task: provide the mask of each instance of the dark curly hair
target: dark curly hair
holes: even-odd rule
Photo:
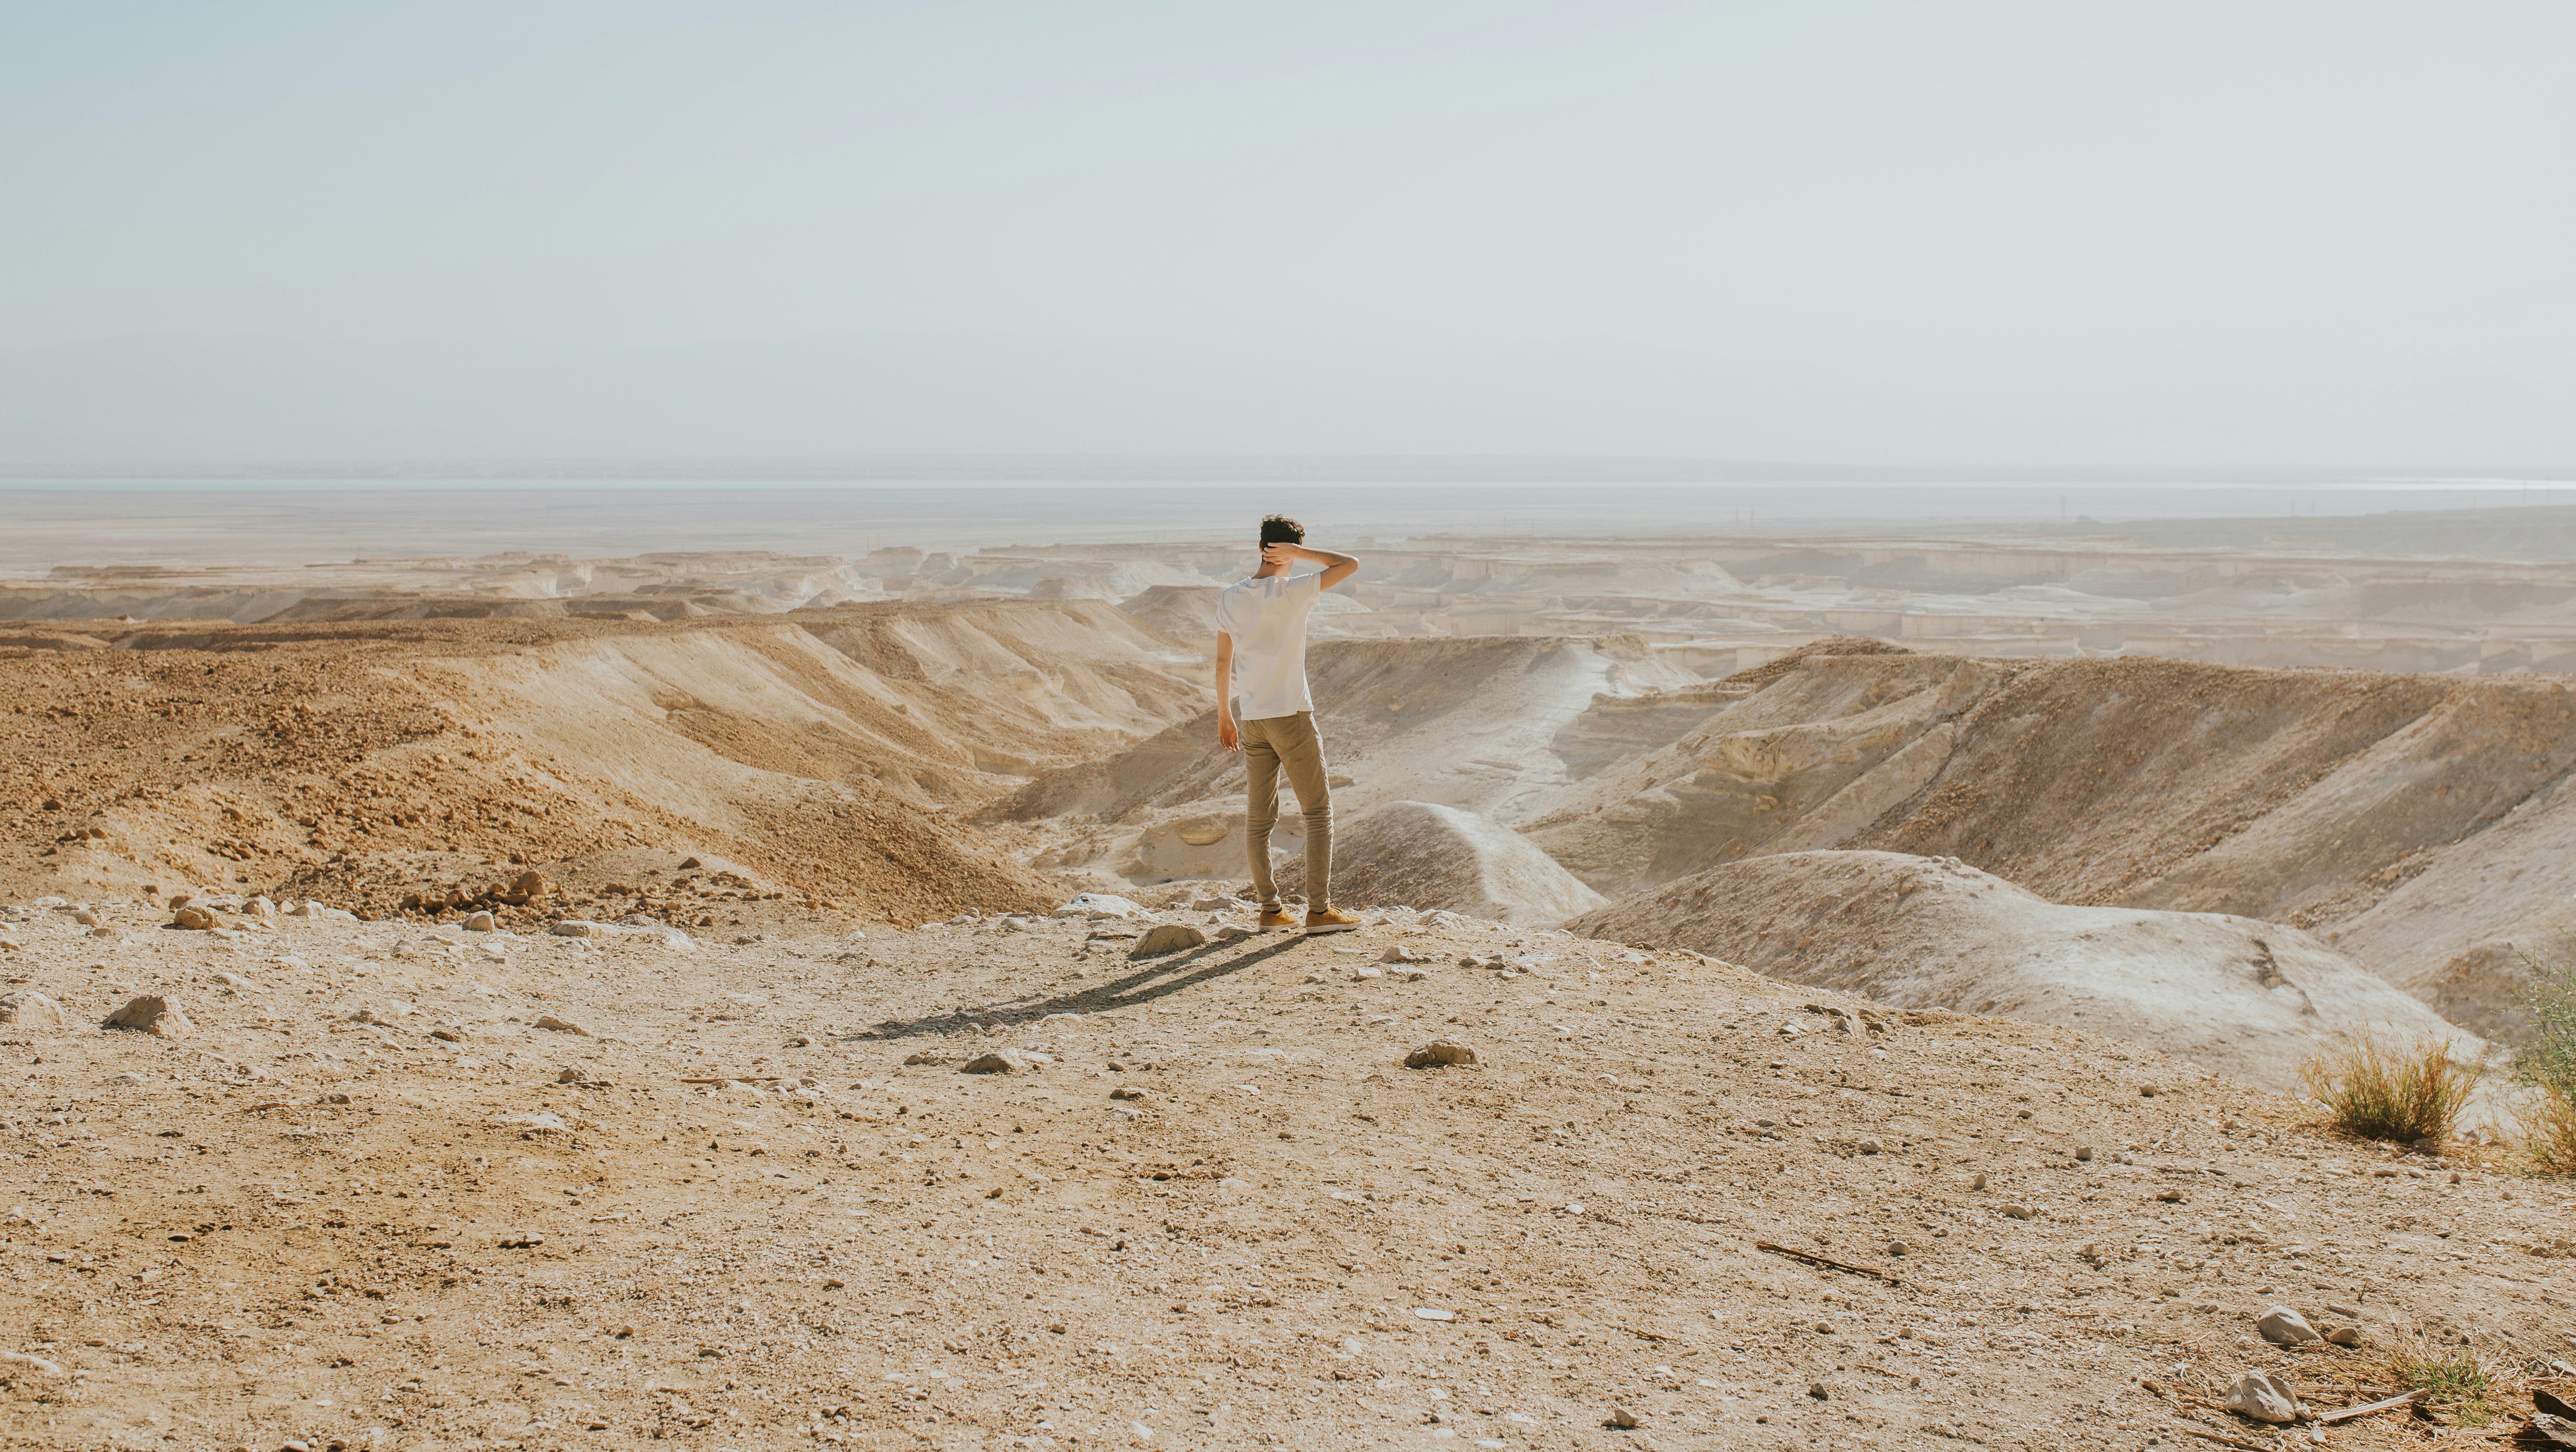
[[[1276,543],[1302,544],[1305,532],[1301,524],[1285,515],[1271,514],[1262,520],[1259,532],[1259,543],[1264,546]]]

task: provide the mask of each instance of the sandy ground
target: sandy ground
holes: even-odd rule
[[[2371,1395],[2394,1348],[2467,1346],[2504,1371],[2497,1396],[2576,1371],[2569,1277],[2576,1194],[2463,1148],[2441,1158],[2330,1138],[2274,1098],[2107,1039],[1997,1020],[1890,1012],[1690,956],[1398,912],[1344,937],[1239,938],[1137,962],[1121,920],[1007,919],[896,932],[795,915],[759,941],[532,938],[314,918],[187,933],[135,903],[100,903],[108,938],[49,905],[15,909],[6,977],[62,1003],[68,1023],[0,1027],[7,1099],[0,1434],[16,1447],[890,1447],[2112,1448],[2288,1442],[2199,1402],[2243,1366],[2278,1367],[2320,1408]],[[2431,1420],[2383,1414],[2320,1433],[2327,1446],[2485,1445],[2454,1404]],[[2361,1327],[2361,1348],[2281,1351],[2250,1339],[2271,1302]],[[195,1023],[181,1038],[94,1026],[136,993],[167,994]],[[1408,1051],[1443,1036],[1475,1049],[1474,1067],[1400,1068]],[[1030,1054],[1010,1073],[961,1073],[974,1054]],[[1164,915],[1212,932],[1240,913]]]

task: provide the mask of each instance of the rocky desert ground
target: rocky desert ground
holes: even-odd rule
[[[2576,1397],[2576,1187],[2520,1159],[2500,1089],[2450,1143],[2395,1146],[2343,1137],[2296,1093],[2298,1065],[2342,1034],[2388,1028],[2504,1062],[2529,964],[2568,927],[2576,702],[2555,665],[2565,549],[2404,555],[2403,541],[2494,542],[2498,530],[2460,520],[2249,548],[2173,526],[2096,539],[1401,540],[1319,617],[1312,672],[1334,773],[1348,936],[1257,935],[1241,892],[1240,769],[1213,745],[1207,598],[1241,554],[1217,543],[579,559],[540,552],[298,570],[220,564],[86,565],[0,589],[0,1048],[9,1076],[1,1436],[27,1447],[869,1446],[2099,1447],[2494,1444],[2547,1396]],[[2223,1406],[2245,1372],[2275,1372],[2309,1416],[2280,1425]]]

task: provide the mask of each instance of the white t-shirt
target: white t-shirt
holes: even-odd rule
[[[1313,709],[1304,668],[1305,620],[1321,593],[1320,570],[1301,574],[1244,579],[1220,592],[1215,625],[1232,640],[1232,682],[1239,704],[1238,719],[1247,721],[1289,716]]]

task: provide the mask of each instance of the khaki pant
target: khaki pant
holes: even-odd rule
[[[1293,715],[1240,722],[1241,745],[1248,772],[1246,839],[1249,867],[1256,890],[1264,906],[1280,903],[1270,864],[1269,839],[1278,815],[1277,777],[1284,768],[1301,808],[1304,830],[1304,887],[1310,912],[1329,906],[1332,817],[1325,760],[1311,711]]]

